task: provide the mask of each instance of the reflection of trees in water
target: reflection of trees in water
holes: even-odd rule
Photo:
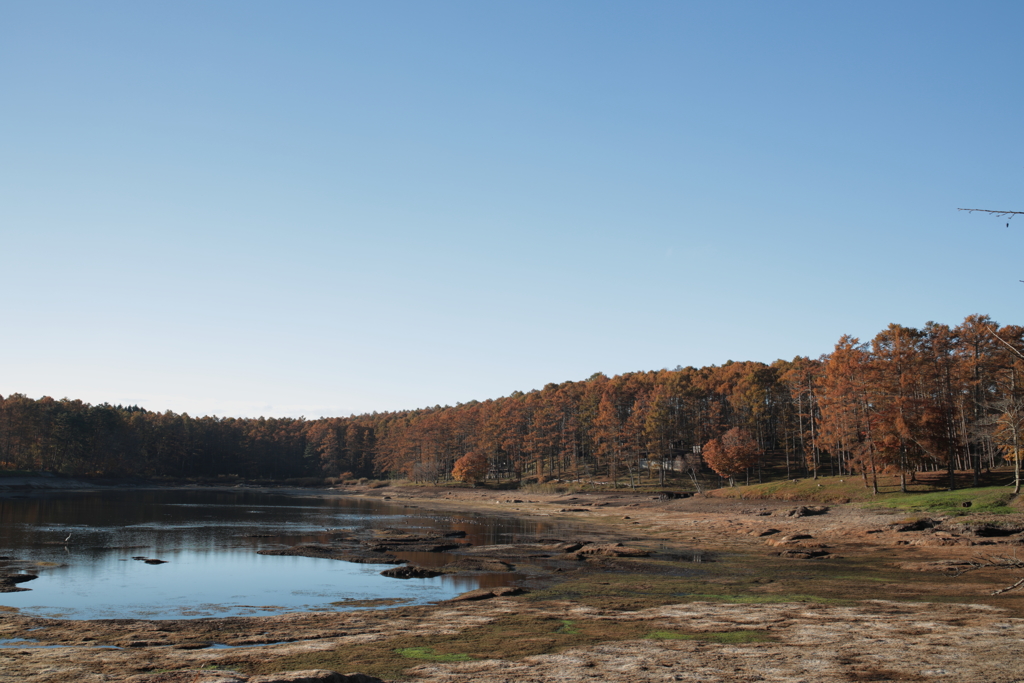
[[[478,584],[479,588],[491,588],[502,587],[512,585],[519,575],[514,573],[496,573],[484,574],[473,578]]]
[[[499,574],[483,574],[472,576],[458,576],[446,575],[439,577],[445,587],[460,593],[465,592],[479,588],[494,588],[508,586],[512,584],[519,575],[512,573],[501,573]]]
[[[292,496],[250,491],[121,491],[106,495],[67,493],[48,494],[46,499],[1,500],[0,553],[37,561],[58,561],[65,566],[48,568],[35,589],[10,599],[20,607],[39,606],[50,614],[65,610],[74,618],[114,618],[133,615],[154,618],[193,617],[244,613],[243,605],[278,604],[277,611],[312,609],[341,599],[404,600],[420,603],[447,598],[476,588],[508,585],[514,573],[447,576],[426,580],[399,581],[379,576],[380,567],[322,559],[257,555],[256,549],[309,542],[330,543],[336,533],[323,531],[324,526],[367,529],[380,525],[430,534],[462,529],[476,546],[530,536],[547,525],[475,515],[395,514],[409,511],[384,501]],[[130,561],[133,555],[167,560],[167,564],[152,566]],[[436,560],[445,563],[458,557],[445,553]],[[416,556],[413,563],[430,564],[429,558]],[[73,532],[73,542],[65,550],[64,539]],[[60,591],[72,591],[77,597],[68,597]]]

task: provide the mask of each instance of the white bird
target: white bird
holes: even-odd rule
[[[70,540],[73,534],[71,531],[64,541],[65,545]]]

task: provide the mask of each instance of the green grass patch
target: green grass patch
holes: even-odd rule
[[[729,644],[764,642],[771,642],[771,638],[764,631],[744,630],[717,632],[685,632],[657,630],[649,633],[645,638],[663,640],[691,640]]]
[[[440,662],[463,661],[470,661],[474,658],[464,653],[437,653],[433,647],[408,647],[395,650],[398,654],[405,658]]]
[[[864,508],[888,508],[911,511],[951,515],[958,515],[974,513],[993,514],[1008,514],[1021,512],[1010,505],[1013,496],[1012,489],[1002,486],[926,492],[884,494],[864,503]],[[964,503],[970,503],[970,507],[964,507]]]
[[[866,488],[860,476],[847,477],[820,477],[816,479],[779,480],[765,483],[716,489],[709,494],[715,497],[721,497],[754,500],[767,500],[800,501],[831,504],[870,500],[874,495],[871,488]],[[893,485],[898,486],[898,480],[891,478],[880,478],[880,484],[884,484],[883,489],[890,490]]]
[[[937,479],[929,483],[910,483],[906,494],[899,490],[899,477],[888,475],[879,477],[879,493],[875,494],[872,488],[865,486],[861,476],[823,477],[816,479],[783,480],[747,486],[740,486],[718,489],[711,492],[712,496],[750,500],[776,500],[839,504],[848,502],[859,503],[868,508],[888,508],[955,515],[974,513],[1005,514],[1022,512],[1011,505],[1012,491],[1008,486],[988,486],[947,491],[945,480]],[[965,502],[972,503],[969,507],[962,507]]]
[[[579,629],[577,629],[573,624],[575,623],[571,620],[562,620],[562,626],[555,630],[555,633],[562,634],[571,635],[575,635],[580,633]]]

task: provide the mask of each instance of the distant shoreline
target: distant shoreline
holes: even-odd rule
[[[0,477],[0,498],[29,493],[105,491],[126,490],[187,490],[192,489],[215,490],[253,490],[308,494],[331,492],[344,495],[349,492],[335,489],[297,487],[283,483],[276,485],[237,483],[233,484],[213,484],[190,482],[166,482],[134,478],[117,479],[111,478],[89,479],[41,475],[18,477]]]

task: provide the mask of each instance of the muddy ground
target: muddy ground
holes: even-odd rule
[[[278,672],[308,670],[359,672],[390,681],[497,683],[507,681],[1024,681],[1024,587],[994,595],[1024,576],[1024,568],[972,566],[1014,557],[1024,539],[1024,515],[940,517],[832,506],[700,498],[669,500],[625,492],[554,494],[388,487],[348,492],[439,511],[479,511],[543,520],[560,519],[580,524],[574,538],[541,538],[514,545],[456,549],[466,562],[449,571],[472,571],[504,563],[527,576],[525,591],[483,590],[485,599],[458,600],[435,605],[260,617],[159,621],[125,620],[74,621],[41,619],[12,612],[0,613],[0,639],[25,645],[0,649],[0,681],[148,681],[155,683],[282,680]],[[386,553],[390,544],[443,542],[445,538],[413,538],[396,533],[382,539],[355,539],[309,552]]]

